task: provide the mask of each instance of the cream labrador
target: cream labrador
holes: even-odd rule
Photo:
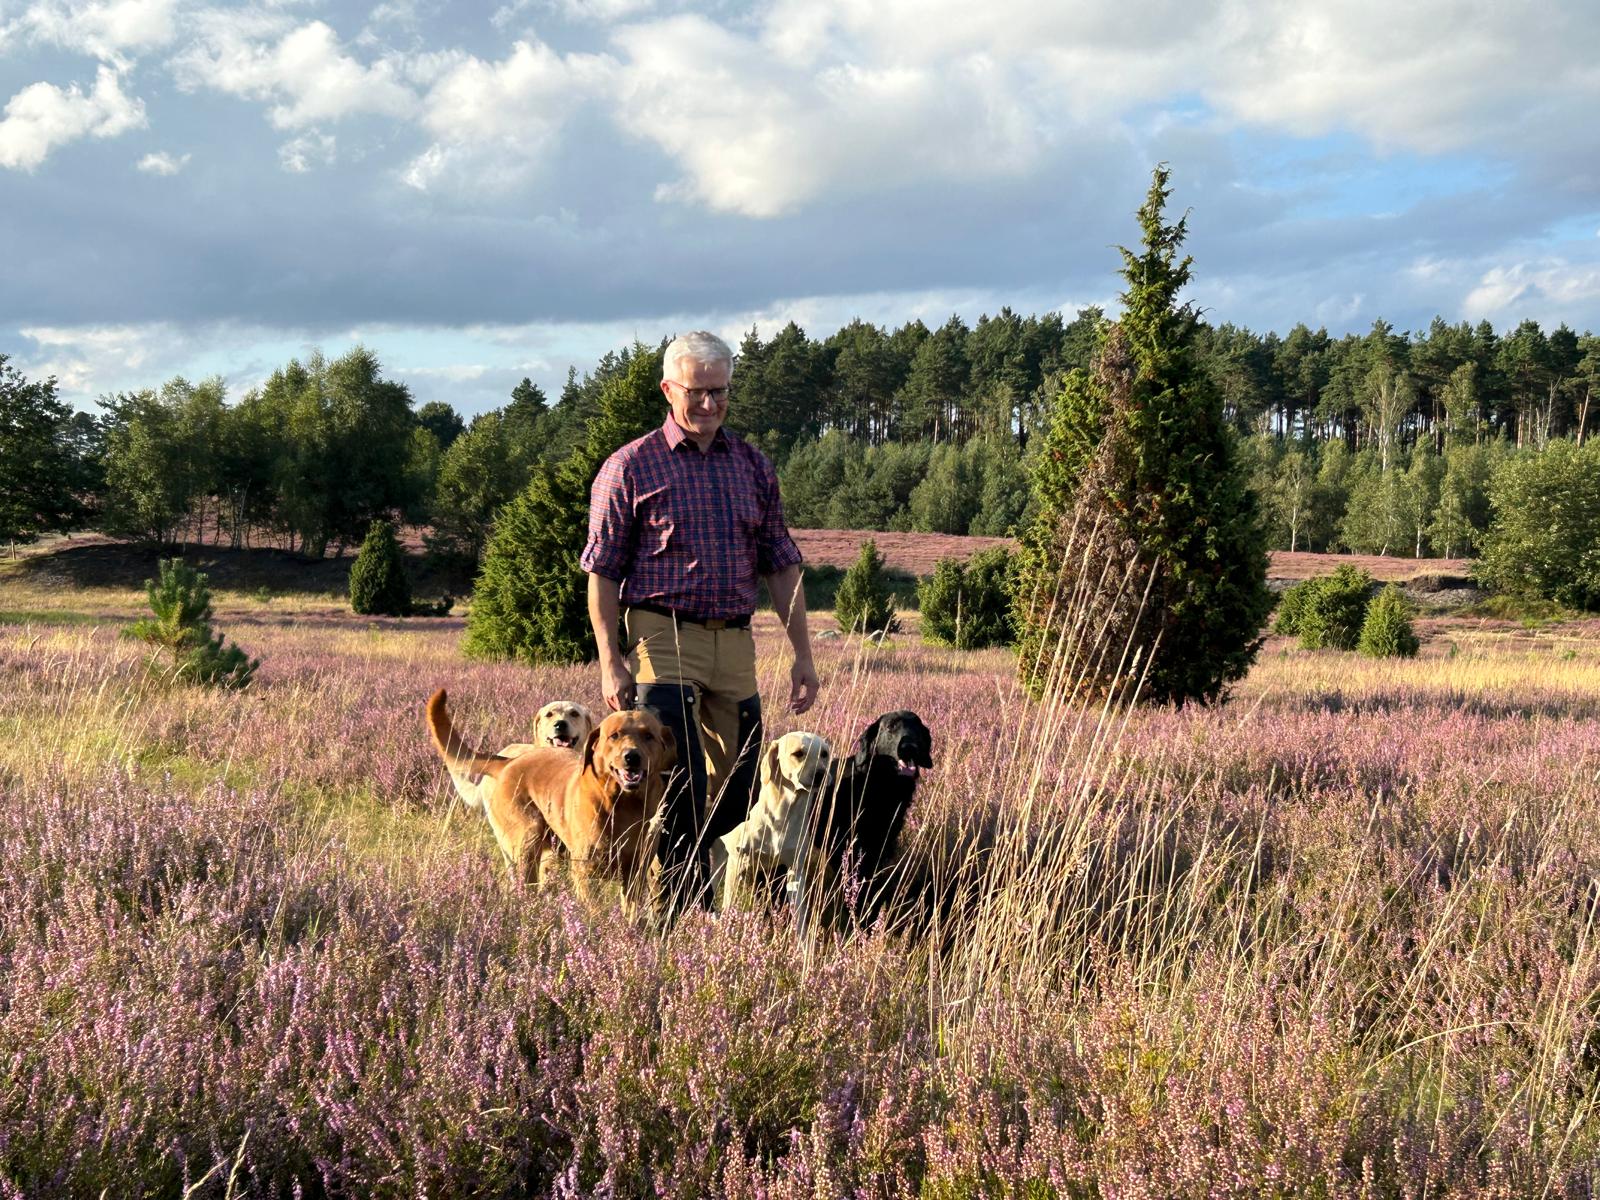
[[[711,852],[713,885],[720,909],[735,904],[754,872],[771,872],[781,868],[786,872],[785,891],[790,904],[802,907],[813,870],[813,803],[825,785],[833,753],[826,738],[811,732],[791,732],[770,743],[761,760],[759,797],[745,821],[713,844]]]

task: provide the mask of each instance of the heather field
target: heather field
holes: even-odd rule
[[[505,883],[485,822],[456,803],[421,726],[424,697],[448,685],[462,731],[493,744],[520,738],[539,704],[562,695],[597,703],[595,673],[463,662],[460,619],[376,621],[352,617],[331,597],[244,589],[219,594],[217,624],[263,664],[244,694],[168,688],[145,675],[141,648],[116,636],[141,600],[129,587],[73,588],[6,565],[0,589],[0,1196],[503,1196],[824,1197],[1593,1196],[1599,1172],[1600,637],[1591,624],[1518,625],[1443,614],[1423,622],[1420,659],[1380,663],[1271,641],[1230,704],[1210,710],[1112,712],[1032,706],[1017,693],[1005,654],[938,651],[905,633],[880,648],[841,638],[818,642],[824,698],[803,724],[846,742],[878,710],[912,706],[935,731],[934,761],[913,814],[908,855],[935,884],[900,914],[906,925],[802,945],[785,915],[689,916],[666,933],[630,928],[613,903],[523,892]],[[787,675],[774,618],[758,622],[768,708]]]

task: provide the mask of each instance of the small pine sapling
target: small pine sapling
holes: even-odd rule
[[[151,661],[151,668],[180,681],[236,689],[249,685],[259,664],[211,629],[212,609],[207,578],[178,558],[160,560],[158,579],[146,581],[147,597],[154,616],[140,620],[127,629],[124,636],[151,644],[170,656],[170,662],[162,662],[159,655]]]
[[[1362,654],[1371,657],[1415,657],[1421,645],[1412,625],[1410,606],[1401,589],[1393,583],[1382,589],[1368,606],[1357,647]]]

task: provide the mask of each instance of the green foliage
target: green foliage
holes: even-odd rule
[[[175,542],[179,527],[199,499],[218,491],[219,454],[226,444],[223,434],[225,389],[219,377],[195,385],[179,376],[167,382],[159,393],[148,391],[102,400],[106,410],[106,512],[102,524],[105,531],[156,546]]]
[[[71,408],[57,399],[54,378],[29,383],[0,353],[0,542],[30,541],[42,533],[68,527],[85,515],[76,485],[82,484],[83,468],[75,440]]]
[[[154,615],[132,624],[123,635],[158,647],[170,657],[168,663],[152,660],[152,666],[176,681],[238,689],[249,685],[259,664],[211,629],[212,608],[207,578],[176,557],[159,561],[159,579],[146,581],[147,598]]]
[[[432,434],[441,452],[447,451],[458,437],[465,431],[466,426],[461,417],[447,402],[435,400],[425,403],[417,411],[416,416],[418,425]]]
[[[1299,636],[1302,618],[1315,581],[1311,580],[1304,580],[1289,587],[1280,595],[1275,615],[1273,629],[1275,633],[1287,636]]]
[[[1581,448],[1568,439],[1553,441],[1542,453],[1508,459],[1495,474],[1489,491],[1495,519],[1485,539],[1476,573],[1489,587],[1524,597],[1548,599],[1569,607],[1591,611],[1600,609],[1600,441],[1590,441]]]
[[[608,376],[600,392],[596,417],[589,425],[587,440],[559,464],[535,463],[527,486],[499,510],[475,587],[464,647],[469,657],[520,660],[532,663],[575,663],[592,659],[595,652],[586,599],[587,577],[578,564],[587,533],[590,486],[601,465],[612,452],[660,424],[665,403],[660,390],[661,352],[636,343]]]
[[[405,572],[402,552],[393,527],[389,522],[380,520],[370,525],[349,577],[349,595],[352,611],[364,615],[408,616],[412,611],[411,588]]]
[[[1369,602],[1359,636],[1358,649],[1364,655],[1371,657],[1414,657],[1418,652],[1420,645],[1411,622],[1411,610],[1402,590],[1397,585],[1388,584]]]
[[[1297,634],[1303,647],[1308,649],[1329,648],[1349,650],[1356,648],[1365,618],[1372,581],[1368,573],[1347,563],[1336,568],[1332,574],[1304,581],[1289,591],[1298,594],[1292,601],[1287,593],[1284,602],[1289,611],[1288,625],[1280,615],[1279,632]]]
[[[918,585],[923,641],[967,650],[1012,644],[1015,634],[1010,610],[1012,587],[1012,555],[1003,546],[981,551],[964,563],[957,557],[939,560],[932,576]]]
[[[1267,552],[1253,494],[1249,491],[1216,387],[1194,359],[1196,316],[1176,299],[1188,280],[1190,259],[1177,260],[1186,222],[1164,223],[1168,171],[1158,166],[1139,218],[1145,239],[1140,252],[1123,249],[1126,311],[1102,341],[1093,371],[1068,374],[1035,473],[1035,517],[1023,539],[1016,587],[1020,667],[1024,682],[1036,695],[1053,686],[1050,671],[1067,622],[1083,621],[1110,644],[1132,647],[1144,661],[1143,697],[1159,702],[1217,699],[1252,663],[1273,598],[1265,585]],[[1066,685],[1120,690],[1118,652],[1075,663]],[[1101,586],[1098,575],[1106,566],[1129,586]]]
[[[477,570],[497,511],[529,481],[529,461],[523,458],[513,441],[514,424],[497,411],[480,415],[444,454],[438,474],[429,530],[424,536],[425,545],[433,557]]]
[[[857,559],[847,571],[835,597],[835,618],[840,628],[847,632],[877,633],[884,631],[892,632],[898,628],[894,600],[889,592],[883,560],[873,539],[868,538],[863,544]]]

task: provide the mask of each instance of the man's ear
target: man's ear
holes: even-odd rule
[[[583,770],[597,773],[594,762],[594,754],[600,738],[600,730],[597,725],[587,736],[583,750]]]
[[[868,766],[874,754],[879,733],[882,718],[879,717],[869,724],[859,737],[855,757],[859,766],[864,767]]]
[[[672,730],[663,724],[661,728],[661,733],[663,745],[663,755],[659,770],[663,773],[677,764],[677,743]]]
[[[774,740],[768,747],[762,757],[760,768],[760,780],[763,790],[769,785],[778,772],[778,759],[780,751],[779,740]]]

